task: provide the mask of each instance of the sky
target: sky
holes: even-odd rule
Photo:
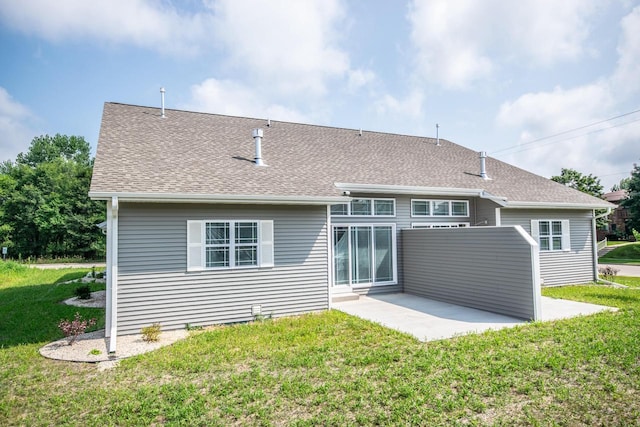
[[[166,108],[181,109],[431,137],[438,136],[546,177],[559,175],[562,167],[599,177],[606,190],[629,175],[634,163],[640,163],[640,0],[457,0],[394,1],[384,0],[162,0],[114,0],[97,2],[82,0],[0,0],[0,161],[13,160],[36,136],[55,133],[84,136],[95,152],[104,101],[160,107],[160,86],[166,89]]]

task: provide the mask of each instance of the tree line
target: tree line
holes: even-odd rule
[[[610,191],[627,190],[627,198],[621,202],[621,206],[627,209],[629,217],[626,220],[625,225],[630,234],[631,230],[640,231],[640,165],[635,164],[629,177],[625,177],[617,184],[612,187]],[[603,187],[600,183],[600,179],[590,174],[585,175],[575,170],[562,168],[560,175],[551,177],[552,180],[596,197],[603,197]],[[607,221],[605,217],[598,221],[598,226],[603,226]]]
[[[0,162],[0,246],[7,247],[9,257],[15,259],[33,257],[39,258],[80,257],[87,259],[99,259],[105,256],[105,237],[97,224],[105,220],[105,207],[104,202],[90,200],[88,195],[94,160],[90,155],[90,147],[83,137],[58,135],[53,136],[45,135],[33,139],[27,152],[19,154],[15,161]]]

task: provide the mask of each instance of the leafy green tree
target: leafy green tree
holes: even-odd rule
[[[585,175],[573,169],[561,168],[561,175],[551,177],[551,180],[565,185],[582,192],[599,198],[603,195],[603,187],[600,182],[600,179],[591,174]],[[597,219],[597,227],[601,229],[606,227],[608,221],[606,217]],[[597,215],[607,212],[604,210],[595,211]]]
[[[621,179],[619,183],[618,184],[614,184],[611,188],[611,192],[613,192],[621,190],[628,190],[630,181],[631,180],[630,176],[625,178]]]
[[[8,162],[0,163],[0,236],[3,246],[9,246],[13,255],[42,257],[79,256],[90,258],[103,257],[105,243],[104,234],[94,225],[104,220],[104,204],[88,199],[88,193],[94,161],[90,157],[90,146],[82,137],[57,135],[55,137],[43,136],[34,138],[28,151],[18,155],[15,163]]]
[[[560,176],[552,176],[551,180],[568,186],[577,190],[596,197],[601,197],[603,194],[603,187],[600,183],[600,179],[590,174],[589,175],[585,175],[573,169],[562,168]]]
[[[626,221],[626,226],[628,230],[633,230],[640,231],[640,166],[634,163],[634,168],[631,173],[631,177],[629,179],[627,191],[628,191],[628,198],[622,202],[622,206],[628,209],[629,218]]]

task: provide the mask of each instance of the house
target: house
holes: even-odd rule
[[[110,351],[115,351],[117,335],[134,333],[156,321],[165,329],[253,320],[256,315],[282,316],[329,309],[333,297],[341,292],[364,294],[405,291],[468,304],[506,297],[497,304],[507,310],[523,298],[527,318],[534,318],[540,284],[586,283],[597,278],[595,246],[595,209],[610,208],[610,204],[446,140],[277,121],[105,103],[90,193],[92,199],[107,201],[107,280],[106,335],[111,338]],[[527,283],[516,296],[507,288]],[[471,282],[473,287],[455,288]],[[434,287],[422,293],[421,286]],[[506,276],[509,281],[495,287]]]
[[[615,240],[619,240],[620,238],[625,239],[631,234],[626,228],[626,220],[629,218],[628,213],[628,209],[621,205],[623,201],[628,198],[628,193],[625,189],[606,193],[601,197],[605,200],[615,205],[613,211],[609,217],[606,232],[608,236],[615,237]]]

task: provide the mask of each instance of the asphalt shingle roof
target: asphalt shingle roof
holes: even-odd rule
[[[479,153],[441,138],[439,147],[432,138],[364,131],[360,136],[358,130],[274,121],[268,127],[266,119],[245,118],[166,109],[166,117],[162,119],[160,109],[106,102],[104,110],[90,193],[139,193],[152,194],[277,196],[300,197],[334,197],[343,194],[334,184],[344,183],[472,189],[483,189],[495,196],[503,197],[510,201],[601,205],[605,202],[493,158],[486,158],[489,181],[479,177]],[[267,166],[259,167],[254,164],[255,148],[252,132],[254,128],[263,128],[262,157]]]

